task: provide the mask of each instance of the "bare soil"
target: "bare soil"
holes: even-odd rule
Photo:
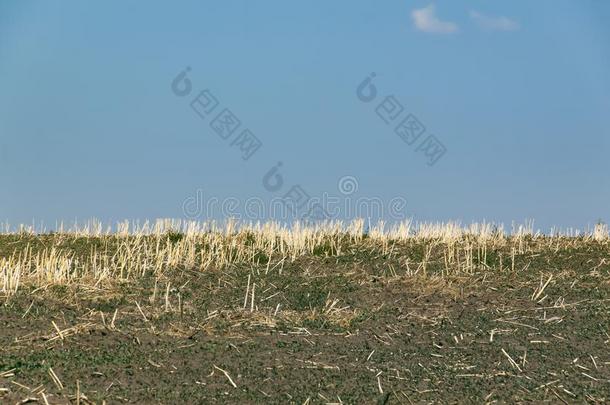
[[[430,403],[606,403],[610,401],[610,254],[607,246],[582,244],[569,249],[517,255],[515,269],[482,268],[468,275],[443,275],[432,266],[426,274],[409,274],[402,259],[386,259],[382,255],[348,252],[338,257],[310,256],[277,267],[264,265],[200,271],[175,269],[158,278],[149,277],[110,286],[67,286],[25,287],[0,306],[0,403],[14,404],[29,399],[43,404],[94,403],[188,404],[203,403],[367,403],[390,404]],[[419,250],[412,246],[402,246],[406,256]],[[538,297],[533,298],[550,276],[550,281]]]

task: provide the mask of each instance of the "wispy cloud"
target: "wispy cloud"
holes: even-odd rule
[[[441,21],[436,15],[435,5],[430,5],[420,9],[415,9],[410,13],[414,24],[417,29],[424,32],[431,33],[451,34],[457,32],[459,29],[456,23],[445,21]]]
[[[512,31],[516,30],[520,28],[519,24],[515,21],[507,17],[501,16],[489,16],[473,10],[470,10],[470,17],[479,27],[487,30],[504,31]]]

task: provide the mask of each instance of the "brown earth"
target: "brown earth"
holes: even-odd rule
[[[218,403],[372,403],[387,404],[434,403],[494,403],[542,402],[557,403],[610,403],[610,257],[608,247],[583,245],[565,251],[519,254],[516,270],[480,269],[469,275],[442,275],[432,267],[426,275],[410,275],[401,261],[393,263],[378,256],[304,257],[282,266],[239,267],[201,272],[176,269],[157,279],[150,277],[134,282],[101,287],[73,286],[24,287],[0,308],[0,403],[14,404],[29,398],[40,403],[161,403],[165,404]],[[532,299],[540,288],[550,277],[550,281],[538,297]]]

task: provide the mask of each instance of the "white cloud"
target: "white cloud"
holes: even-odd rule
[[[512,31],[516,30],[520,28],[519,24],[513,20],[512,20],[507,17],[501,16],[497,17],[485,15],[476,11],[472,10],[470,13],[470,18],[482,28],[487,30],[508,31]]]
[[[421,31],[431,33],[439,33],[448,34],[457,32],[459,29],[456,23],[439,20],[435,13],[435,7],[433,4],[421,9],[416,9],[411,12],[411,17],[416,28]]]

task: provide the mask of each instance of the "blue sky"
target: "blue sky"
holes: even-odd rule
[[[610,217],[610,24],[610,3],[599,1],[383,1],[243,1],[162,3],[128,1],[82,2],[4,1],[0,2],[0,180],[2,187],[0,218],[11,223],[99,218],[105,221],[183,216],[183,202],[201,189],[208,198],[280,198],[294,183],[311,195],[336,194],[339,178],[352,175],[359,184],[352,197],[405,198],[407,215],[419,220],[504,221],[535,219],[537,227],[582,227]],[[188,104],[203,89],[209,89],[223,108],[229,108],[263,145],[249,160],[209,127],[212,116],[202,121]],[[390,94],[404,106],[404,114],[411,113],[443,144],[447,152],[431,167],[417,146],[404,143],[374,110]],[[280,160],[285,189],[272,193],[262,186],[261,178]],[[373,71],[378,97],[367,104],[356,97],[356,87]],[[172,93],[171,82],[187,65],[193,93],[181,98]]]

